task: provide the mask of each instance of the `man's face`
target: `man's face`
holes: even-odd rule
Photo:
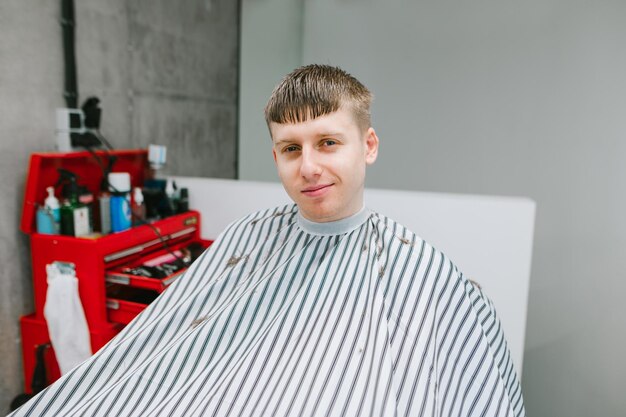
[[[273,143],[273,153],[279,176],[287,193],[298,206],[301,213],[306,219],[317,222],[328,222],[348,217],[359,211],[363,205],[363,195],[366,166],[376,160],[379,141],[374,129],[370,128],[365,132],[361,131],[355,122],[351,112],[342,108],[333,113],[300,123],[270,124]]]

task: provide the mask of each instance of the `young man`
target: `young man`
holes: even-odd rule
[[[266,107],[266,119],[273,141],[273,154],[283,186],[298,208],[303,217],[314,222],[328,222],[349,217],[362,209],[366,165],[376,161],[379,140],[370,122],[371,93],[357,80],[346,73],[335,68],[322,66],[308,66],[294,71],[276,87]]]
[[[295,204],[254,213],[231,224],[190,270],[99,352],[66,375],[15,413],[20,416],[110,415],[123,416],[361,416],[524,416],[520,386],[492,303],[441,254],[403,226],[362,206],[366,165],[375,162],[379,141],[369,122],[370,93],[359,81],[336,67],[313,65],[296,69],[276,87],[265,110],[271,135],[273,154],[282,183]]]

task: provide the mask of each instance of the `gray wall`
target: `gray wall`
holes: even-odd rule
[[[302,63],[302,50],[303,0],[242,0],[241,33],[241,50],[239,136],[244,145],[239,150],[239,177],[249,179],[256,179],[259,174],[265,179],[269,173],[271,179],[277,178],[269,144],[269,136],[264,117],[263,110],[270,93],[283,75]]]
[[[622,359],[626,338],[626,308],[624,302],[626,257],[621,253],[626,244],[625,188],[626,121],[626,1],[535,0],[525,1],[477,0],[473,2],[380,0],[362,1],[320,0],[303,4],[302,63],[319,62],[340,65],[364,81],[375,93],[373,120],[382,144],[378,161],[368,174],[368,185],[375,187],[463,193],[528,196],[538,202],[523,376],[523,384],[528,416],[626,416],[626,361]],[[241,135],[240,155],[263,155],[269,152],[267,142]],[[255,172],[241,171],[241,179],[277,180],[270,160]],[[263,42],[242,37],[242,44]]]
[[[103,109],[102,132],[117,149],[142,148],[151,143],[169,146],[166,172],[170,174],[236,178],[239,3],[229,0],[197,0],[181,2],[145,0],[78,0],[76,4],[76,53],[78,69],[80,103],[91,94],[100,97]],[[63,69],[60,18],[60,1],[38,0],[5,0],[0,3],[0,177],[0,265],[0,414],[7,410],[10,399],[23,390],[22,364],[18,320],[20,315],[31,313],[33,306],[28,238],[18,230],[28,158],[31,152],[54,150],[55,108],[63,106]]]

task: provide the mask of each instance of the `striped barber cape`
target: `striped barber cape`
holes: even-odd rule
[[[328,223],[313,223],[303,218],[294,204],[252,214],[229,225],[209,249],[178,280],[107,345],[16,411],[12,416],[482,416],[525,416],[521,390],[501,327],[491,302],[443,255],[407,229],[384,216],[365,209],[347,219]]]

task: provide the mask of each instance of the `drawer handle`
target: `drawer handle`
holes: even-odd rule
[[[128,276],[124,276],[111,274],[107,274],[105,277],[105,281],[109,283],[112,283],[126,285],[130,285],[130,279]]]

